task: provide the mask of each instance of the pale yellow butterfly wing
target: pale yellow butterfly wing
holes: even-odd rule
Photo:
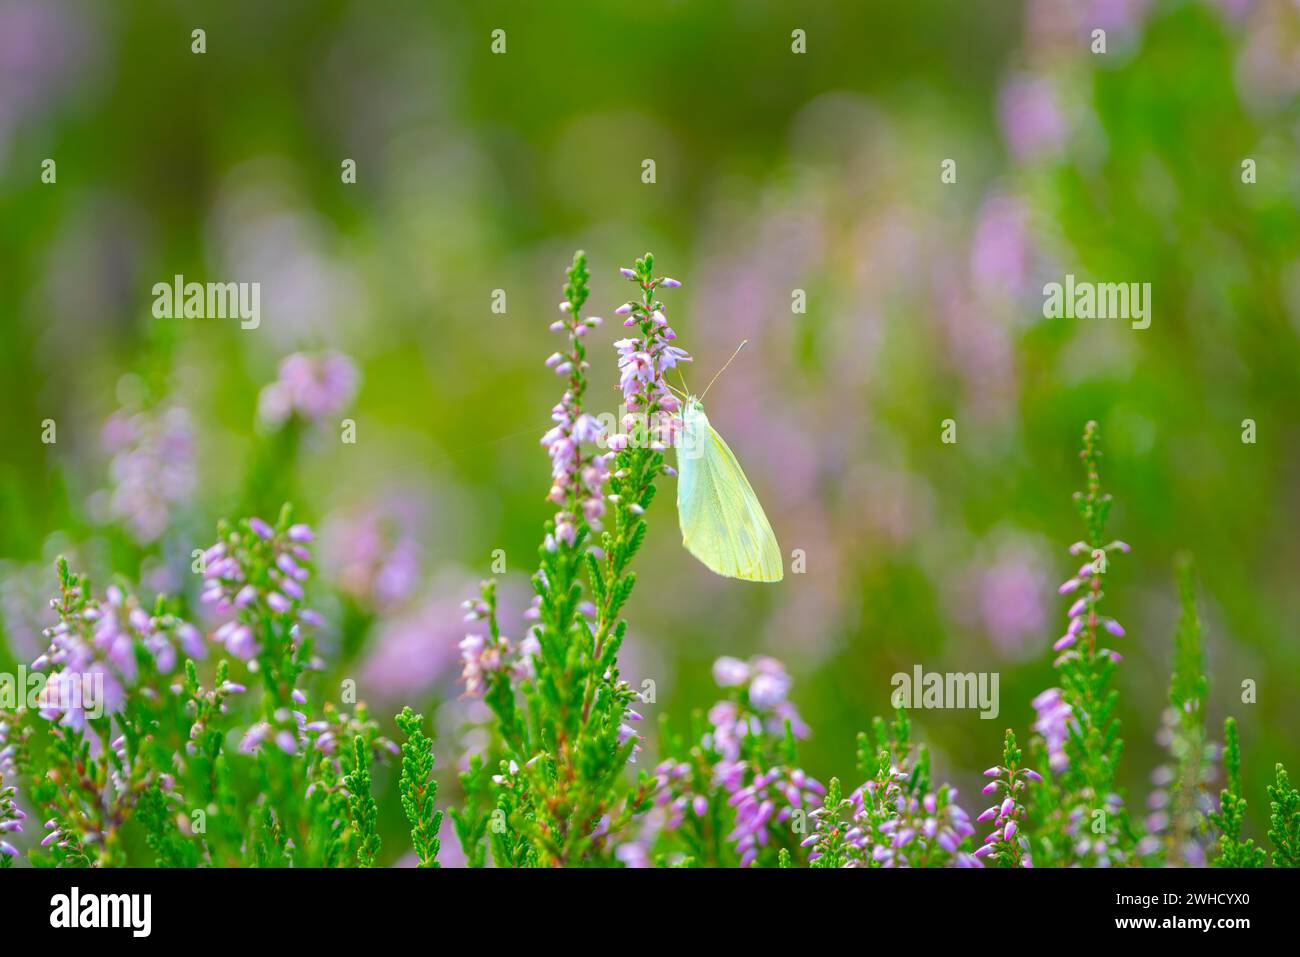
[[[779,545],[761,505],[734,454],[698,408],[691,411],[688,404],[681,446],[678,451],[678,503],[679,519],[685,548],[711,570],[720,575],[750,581],[775,582],[783,579],[783,564]]]

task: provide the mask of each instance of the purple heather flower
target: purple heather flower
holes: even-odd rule
[[[123,708],[126,690],[139,680],[138,648],[145,649],[158,673],[167,674],[174,670],[178,662],[178,647],[188,656],[201,658],[205,649],[196,638],[198,629],[168,613],[154,616],[146,612],[134,598],[115,585],[109,586],[102,601],[82,594],[80,582],[70,591],[74,604],[71,610],[62,610],[59,622],[43,632],[49,647],[32,665],[33,670],[49,672],[39,700],[40,715],[70,727],[83,728],[86,716],[113,715]]]
[[[692,359],[686,351],[670,344],[677,336],[669,324],[662,303],[628,303],[625,327],[638,329],[641,335],[620,339],[615,343],[620,373],[620,384],[628,409],[648,415],[645,439],[653,446],[671,446],[681,428],[680,419],[676,414],[678,403],[664,377],[667,371]],[[656,284],[676,288],[675,283],[661,280]]]
[[[109,419],[103,430],[103,445],[112,458],[109,467],[112,490],[92,500],[92,509],[104,508],[107,517],[122,523],[137,543],[146,544],[158,540],[166,530],[173,508],[191,499],[197,480],[195,440],[191,419],[185,408],[175,404],[164,405],[139,411],[120,410]]]
[[[753,660],[754,676],[750,682],[749,691],[750,702],[757,710],[764,711],[774,709],[785,701],[792,682],[783,665],[772,657],[760,657]]]
[[[733,792],[727,802],[735,808],[735,827],[728,837],[735,843],[741,867],[748,867],[755,861],[761,848],[771,841],[773,828],[788,821],[796,809],[811,810],[826,791],[822,785],[799,770],[777,766],[756,774],[751,783]]]
[[[0,833],[18,834],[22,829],[22,822],[26,816],[16,803],[17,788],[14,782],[19,778],[15,758],[16,748],[8,742],[9,724],[0,713]],[[10,843],[0,841],[0,853],[10,857],[17,857],[17,851]]]
[[[262,743],[271,731],[271,727],[266,721],[261,721],[250,727],[241,739],[238,749],[241,753],[248,754],[254,753],[260,749]]]
[[[932,856],[936,848],[951,859],[956,866],[980,866],[959,847],[975,830],[967,814],[956,802],[957,789],[948,787],[918,796],[909,793],[904,786],[908,774],[895,767],[885,781],[869,780],[854,791],[849,797],[853,826],[845,832],[845,841],[863,855],[886,867],[906,867],[937,862]],[[856,860],[851,859],[846,866],[860,866]]]
[[[981,847],[973,853],[983,861],[991,856],[1015,855],[1020,866],[1031,867],[1028,839],[1019,831],[1018,819],[1024,814],[1024,807],[1018,802],[1026,780],[1042,780],[1038,775],[1031,776],[1027,768],[1018,768],[1012,773],[1007,767],[998,766],[999,778],[993,782],[1008,794],[1001,802],[990,807],[980,814],[977,820],[981,822],[993,822],[992,830],[987,834]]]
[[[219,612],[237,614],[214,630],[213,639],[223,644],[229,653],[244,660],[251,660],[261,650],[251,623],[256,623],[259,603],[276,614],[291,616],[290,634],[296,637],[300,624],[317,624],[320,617],[301,604],[304,593],[300,583],[310,577],[306,564],[312,555],[304,543],[312,534],[306,525],[297,525],[280,532],[256,516],[246,521],[248,532],[233,529],[225,533],[226,537],[205,551],[204,583],[200,601],[216,606]],[[250,573],[265,569],[257,583],[250,581]]]
[[[1053,771],[1061,771],[1069,766],[1069,760],[1063,749],[1064,743],[1068,736],[1068,723],[1071,719],[1072,709],[1064,699],[1060,688],[1049,688],[1034,698],[1032,704],[1038,715],[1033,727],[1035,731],[1044,737],[1048,751],[1049,763]]]
[[[578,346],[571,342],[582,334],[592,320],[579,321],[568,309],[561,309],[567,318],[552,326],[556,331],[568,333],[574,352],[570,357],[558,352],[548,362],[558,374],[570,378],[570,386],[552,411],[552,421],[557,423],[541,437],[541,443],[547,450],[552,462],[552,485],[547,499],[562,508],[555,515],[555,531],[548,541],[548,548],[561,543],[571,546],[577,538],[578,514],[594,529],[599,529],[605,506],[603,486],[607,478],[612,453],[584,453],[583,446],[597,443],[603,438],[604,428],[596,418],[580,411],[574,392],[581,384],[581,369],[574,369],[579,360]],[[557,357],[566,361],[552,362]]]
[[[742,685],[747,682],[750,676],[750,668],[746,663],[736,658],[724,656],[716,660],[713,666],[713,677],[717,685],[724,688]]]

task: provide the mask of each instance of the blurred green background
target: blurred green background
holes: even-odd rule
[[[651,249],[660,271],[685,283],[664,298],[701,385],[745,337],[751,345],[710,393],[709,416],[741,458],[786,552],[804,549],[808,571],[764,589],[712,577],[681,549],[670,486],[651,511],[622,671],[633,684],[656,682],[648,717],[711,704],[713,658],[773,653],[793,672],[795,700],[814,732],[801,754],[815,776],[851,775],[855,732],[889,707],[890,675],[911,669],[1000,672],[1001,715],[989,722],[970,711],[916,712],[914,724],[967,806],[1008,725],[1026,734],[1069,604],[1054,589],[1076,566],[1064,549],[1083,534],[1069,496],[1082,482],[1076,449],[1085,420],[1100,421],[1114,534],[1134,547],[1114,563],[1110,609],[1127,628],[1119,679],[1130,807],[1145,801],[1166,688],[1176,602],[1174,554],[1197,558],[1209,647],[1212,729],[1230,712],[1241,719],[1248,793],[1258,822],[1274,760],[1300,766],[1299,594],[1300,400],[1300,6],[1290,0],[926,0],[855,3],[230,2],[225,4],[0,0],[0,668],[36,655],[57,553],[93,575],[195,596],[190,550],[210,544],[217,518],[250,506],[272,519],[281,495],[323,534],[315,599],[330,620],[321,653],[385,716],[405,702],[438,715],[440,764],[482,743],[481,713],[457,696],[458,605],[504,549],[506,628],[518,638],[545,504],[549,465],[539,445],[558,383],[542,366],[571,251],[586,249],[594,276],[590,312],[608,317],[629,292],[616,270]],[[348,409],[290,437],[257,426],[259,395],[291,352],[350,356],[359,382]],[[193,281],[260,281],[263,324],[152,318],[152,285],[180,274]],[[1042,318],[1042,286],[1069,274],[1086,281],[1152,283],[1153,323]],[[615,322],[592,337],[592,410],[616,410]],[[339,441],[341,418],[356,421],[357,443]],[[1258,681],[1258,703],[1239,702],[1245,679]],[[957,420],[957,444],[939,442],[946,418]],[[1106,53],[1091,53],[1093,29],[1106,30]],[[956,183],[940,182],[943,160],[956,160]],[[791,52],[793,30],[806,31],[807,53]],[[206,53],[191,52],[193,29],[206,31]],[[56,160],[57,182],[41,182],[45,158]],[[356,161],[356,183],[341,182],[344,159]]]

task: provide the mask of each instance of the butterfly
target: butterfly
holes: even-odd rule
[[[762,507],[734,453],[709,422],[700,397],[684,394],[682,433],[677,446],[678,482],[677,504],[684,547],[715,574],[748,581],[775,582],[783,580],[783,563],[779,545]]]

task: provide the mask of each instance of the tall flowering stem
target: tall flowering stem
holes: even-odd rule
[[[586,337],[601,321],[581,315],[588,296],[586,257],[579,251],[568,273],[560,317],[550,328],[566,337],[566,345],[546,362],[567,384],[552,414],[554,425],[541,439],[552,460],[552,482],[548,498],[558,509],[547,523],[533,584],[537,597],[531,613],[535,621],[517,646],[500,631],[493,583],[485,583],[481,598],[468,603],[469,618],[486,622],[488,634],[469,635],[461,645],[467,693],[481,694],[496,714],[506,752],[493,778],[493,806],[506,814],[512,832],[494,832],[490,841],[498,864],[563,865],[612,858],[612,836],[647,804],[652,780],[645,774],[630,792],[624,785],[624,770],[640,745],[628,722],[641,717],[629,707],[637,696],[619,679],[615,655],[624,630],[615,623],[634,581],[625,568],[645,534],[639,517],[653,492],[648,483],[662,462],[637,462],[637,475],[647,486],[632,504],[612,494],[616,522],[597,552],[591,545],[592,534],[602,532],[607,510],[605,487],[616,449],[626,450],[626,443],[612,442],[601,449],[602,425],[582,407],[587,387]],[[463,816],[461,828],[480,817]],[[584,597],[583,573],[591,598]]]
[[[309,668],[312,656],[311,627],[321,623],[320,615],[305,606],[305,585],[311,574],[311,553],[307,545],[315,538],[310,526],[292,521],[292,509],[285,504],[274,527],[257,516],[219,526],[218,541],[204,552],[204,589],[200,599],[230,618],[213,633],[230,655],[250,663],[263,681],[262,718],[245,733],[239,750],[257,754],[263,778],[266,816],[276,820],[276,843],[282,850],[293,837],[300,846],[309,824],[303,814],[301,766],[295,759],[304,743],[306,693],[298,687],[300,676]],[[276,860],[280,852],[268,850],[269,860]]]
[[[1108,683],[1122,655],[1100,644],[1108,637],[1125,637],[1125,629],[1101,610],[1111,556],[1131,550],[1123,541],[1105,541],[1104,531],[1113,498],[1102,491],[1099,468],[1101,456],[1097,423],[1091,421],[1085,426],[1081,456],[1086,474],[1086,488],[1074,496],[1088,536],[1070,547],[1072,556],[1087,555],[1087,561],[1058,589],[1062,595],[1077,595],[1068,612],[1069,623],[1065,634],[1052,646],[1059,654],[1054,663],[1060,680],[1059,695],[1039,696],[1040,726],[1044,724],[1043,707],[1048,705],[1065,732],[1057,762],[1066,818],[1057,832],[1065,837],[1058,850],[1066,859],[1103,865],[1125,862],[1134,838],[1121,798],[1115,787],[1116,768],[1123,746],[1114,709],[1118,694]]]
[[[653,256],[649,253],[620,273],[640,289],[640,299],[627,302],[615,311],[624,318],[624,327],[636,329],[641,335],[618,340],[620,384],[626,410],[620,432],[608,438],[608,446],[616,451],[609,500],[613,507],[612,527],[602,536],[600,554],[588,553],[588,573],[596,601],[595,654],[611,665],[626,628],[619,615],[635,584],[635,575],[626,569],[643,542],[646,530],[644,515],[655,495],[654,480],[662,473],[672,473],[664,464],[664,451],[673,444],[682,427],[679,402],[665,379],[669,370],[691,359],[685,351],[672,344],[677,336],[665,316],[665,306],[657,297],[658,289],[680,287],[678,280],[653,276]],[[583,713],[589,711],[595,686],[588,686]]]

